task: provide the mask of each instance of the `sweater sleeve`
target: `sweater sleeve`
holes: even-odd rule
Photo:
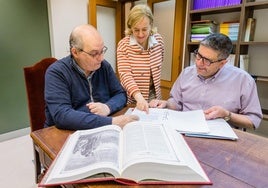
[[[127,52],[128,50],[127,51],[128,38],[130,37],[126,37],[119,42],[117,50],[117,63],[120,80],[123,86],[126,90],[129,96],[132,96],[135,92],[139,91],[139,88],[136,82],[132,73],[131,67]]]

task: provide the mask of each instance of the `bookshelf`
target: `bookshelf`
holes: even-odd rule
[[[201,0],[188,0],[187,3],[185,29],[184,54],[183,55],[184,68],[190,65],[191,59],[191,53],[198,48],[199,42],[191,42],[191,32],[192,22],[203,20],[210,20],[215,21],[218,25],[218,33],[220,24],[227,22],[232,22],[237,21],[239,25],[237,40],[233,40],[233,46],[234,46],[232,54],[234,54],[234,65],[240,67],[240,59],[241,55],[249,55],[249,62],[248,71],[255,79],[257,84],[260,100],[263,110],[264,116],[264,120],[268,120],[268,66],[267,62],[268,56],[268,34],[267,36],[268,29],[267,23],[268,11],[268,0],[243,0],[239,1],[233,0],[229,0],[229,2],[236,2],[231,5],[226,5],[208,6],[197,9],[196,6],[196,2]],[[249,18],[255,18],[255,26],[252,39],[248,41],[245,39],[247,24]],[[219,1],[214,0],[213,2],[218,3]],[[225,1],[220,1],[224,3]]]

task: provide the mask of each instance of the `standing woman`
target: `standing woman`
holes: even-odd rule
[[[124,88],[126,89],[128,98],[128,104],[135,103],[138,109],[148,112],[149,107],[148,102],[152,99],[161,99],[160,81],[161,73],[161,67],[164,55],[164,44],[161,35],[157,33],[157,29],[153,24],[153,16],[152,12],[148,6],[144,4],[138,4],[132,8],[128,16],[127,23],[127,28],[125,32],[126,36],[118,43],[117,52],[117,64],[120,80]]]

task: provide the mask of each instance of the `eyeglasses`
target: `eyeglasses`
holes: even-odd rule
[[[100,56],[104,54],[105,54],[108,49],[105,45],[102,50],[99,52],[92,52],[94,53],[87,52],[82,49],[77,49],[87,54],[93,58],[99,57]]]
[[[209,66],[214,63],[219,62],[223,60],[224,60],[226,59],[221,59],[214,61],[211,60],[207,58],[202,56],[198,51],[197,48],[194,52],[195,59],[199,61],[202,60],[202,61],[205,65]]]

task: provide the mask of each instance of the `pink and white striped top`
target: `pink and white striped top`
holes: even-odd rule
[[[143,49],[140,45],[133,41],[133,37],[129,36],[124,37],[118,44],[117,51],[117,66],[120,79],[121,83],[127,92],[128,98],[128,104],[137,102],[132,96],[135,91],[140,91],[143,96],[147,101],[149,100],[150,86],[150,79],[152,78],[153,83],[155,90],[156,98],[161,99],[160,81],[161,77],[161,68],[164,56],[164,43],[162,38],[160,34],[155,34],[150,36],[149,43],[150,44],[148,49]]]

